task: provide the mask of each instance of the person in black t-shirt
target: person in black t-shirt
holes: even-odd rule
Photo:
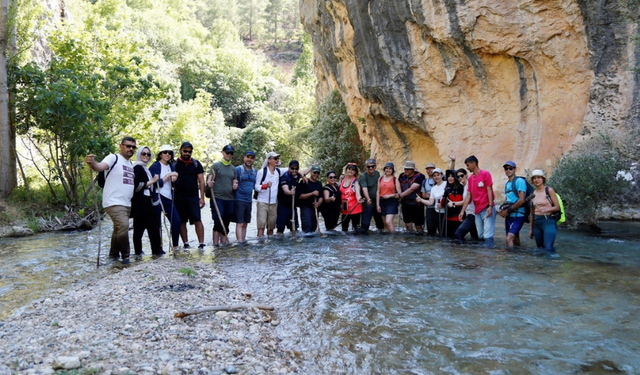
[[[205,186],[203,165],[197,160],[192,158],[193,147],[190,142],[184,142],[179,149],[180,156],[176,163],[175,167],[178,177],[174,186],[175,194],[175,204],[181,220],[181,236],[186,250],[190,247],[188,239],[187,226],[187,222],[195,226],[196,234],[198,238],[200,250],[205,247],[204,238],[204,227],[201,220],[201,210],[205,204],[205,199],[204,192]]]
[[[316,163],[312,167],[311,175],[305,184],[304,180],[299,186],[300,192],[299,202],[301,221],[302,231],[305,233],[312,233],[316,231],[318,224],[316,214],[317,210],[321,205],[323,201],[323,187],[319,179],[321,169]]]

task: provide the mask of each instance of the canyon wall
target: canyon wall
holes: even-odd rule
[[[361,138],[379,162],[415,160],[422,172],[427,161],[448,167],[448,154],[455,149],[460,168],[466,156],[473,154],[479,158],[481,168],[490,170],[496,180],[504,180],[502,165],[507,160],[515,160],[522,175],[528,169],[542,168],[550,173],[557,157],[576,143],[601,131],[621,129],[626,125],[638,126],[640,115],[640,76],[634,69],[640,59],[640,48],[636,42],[638,10],[633,8],[634,0],[352,0],[301,0],[301,19],[314,44],[319,100],[334,88],[341,92],[352,121],[359,127]]]

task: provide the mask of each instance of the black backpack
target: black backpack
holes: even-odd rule
[[[524,180],[526,185],[525,199],[531,195],[534,193],[535,189],[524,176],[516,176],[515,177],[511,184],[512,191],[517,198],[519,196],[516,187],[516,181],[519,177]],[[531,205],[525,200],[525,203],[520,207],[524,207],[525,211],[525,222],[528,223],[530,222]],[[506,196],[506,190],[505,193]]]
[[[97,181],[98,185],[100,188],[104,188],[106,180],[112,168],[117,164],[118,160],[118,155],[114,155],[116,156],[115,162],[110,167],[108,170],[104,170],[99,172],[97,176]]]
[[[267,174],[267,167],[264,167],[263,170],[263,175],[261,179],[260,184],[261,185],[263,184]],[[253,198],[257,200],[258,196],[258,192],[254,190]],[[280,177],[281,173],[280,174],[280,169],[276,167],[277,168],[275,168],[277,172],[279,177]]]

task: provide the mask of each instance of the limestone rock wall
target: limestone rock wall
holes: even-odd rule
[[[480,166],[491,171],[496,179],[503,179],[502,164],[509,159],[516,161],[522,175],[525,169],[543,168],[550,172],[555,159],[583,137],[589,137],[601,129],[615,129],[626,123],[638,124],[640,109],[640,77],[632,70],[640,56],[640,49],[634,39],[637,34],[637,9],[632,9],[626,0],[301,0],[301,19],[314,44],[319,99],[336,87],[342,94],[353,122],[359,127],[361,137],[381,163],[390,160],[400,163],[407,159],[416,160],[422,172],[427,161],[446,167],[451,149],[456,150],[459,168],[467,155],[474,154],[480,159]]]

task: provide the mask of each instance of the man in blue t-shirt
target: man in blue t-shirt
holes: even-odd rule
[[[516,176],[516,164],[512,161],[507,161],[503,166],[505,174],[508,178],[504,191],[506,203],[502,205],[499,212],[500,216],[505,217],[506,243],[509,248],[513,248],[516,245],[520,245],[519,233],[525,222],[525,210],[524,206],[527,187],[524,178],[520,178]]]
[[[235,201],[236,229],[236,235],[238,243],[242,243],[246,242],[246,237],[247,225],[251,222],[252,200],[252,196],[256,180],[257,171],[253,167],[255,160],[255,153],[252,151],[247,151],[244,155],[243,164],[236,167],[236,174],[238,181],[238,189],[236,190]]]

